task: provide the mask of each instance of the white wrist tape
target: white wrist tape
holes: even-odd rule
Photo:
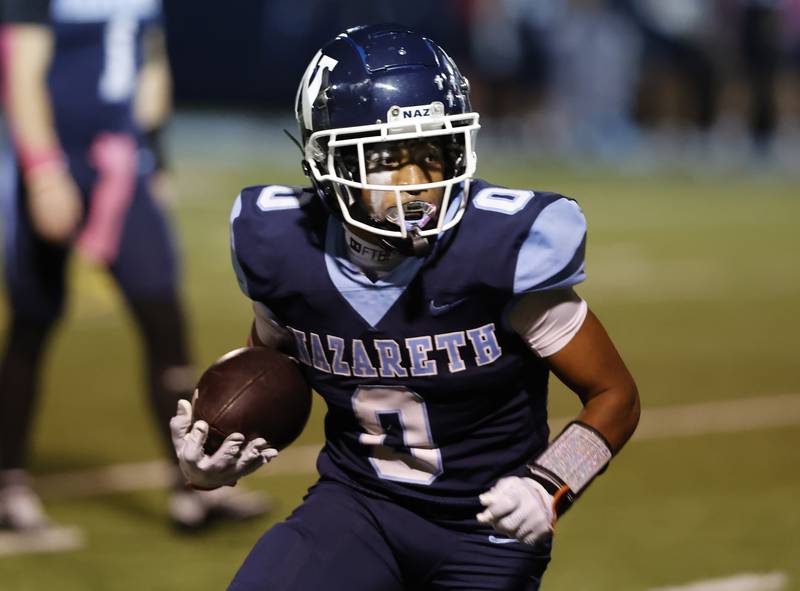
[[[592,429],[578,422],[574,422],[567,427],[536,460],[535,464],[544,468],[562,480],[576,496],[598,474],[604,469],[611,459],[612,453],[606,441]]]

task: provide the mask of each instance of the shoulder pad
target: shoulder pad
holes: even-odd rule
[[[488,288],[511,294],[573,285],[583,280],[584,250],[586,226],[582,213],[576,202],[554,193],[504,188],[476,178],[471,190],[471,199],[463,218],[443,252],[437,273],[444,285],[451,285],[454,291]]]
[[[249,298],[260,301],[274,296],[280,281],[282,269],[287,263],[287,251],[292,249],[290,245],[300,240],[300,233],[306,239],[301,223],[306,217],[305,209],[313,197],[301,188],[279,185],[268,185],[244,188],[234,202],[230,216],[232,262],[241,289]]]

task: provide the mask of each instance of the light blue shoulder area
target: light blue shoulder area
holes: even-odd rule
[[[424,259],[415,257],[408,257],[386,276],[374,282],[367,278],[362,270],[348,260],[344,238],[344,228],[339,221],[331,217],[328,224],[326,235],[326,248],[325,259],[329,277],[338,291],[354,311],[362,317],[370,326],[375,327],[407,289],[409,285],[424,264]],[[458,212],[463,194],[463,189],[461,188],[452,200],[446,215],[446,222],[451,220]],[[436,239],[441,239],[443,234]]]
[[[242,196],[240,192],[233,205],[230,215],[230,229],[231,251],[231,257],[234,270],[240,289],[247,297],[252,299],[251,292],[245,273],[239,261],[238,255],[236,251],[236,243],[234,229],[234,223],[241,213],[242,209]]]
[[[561,198],[546,206],[535,219],[525,240],[519,251],[515,269],[513,293],[567,287],[579,283],[585,279],[584,266],[584,250],[586,230],[585,218],[578,204],[566,198]]]

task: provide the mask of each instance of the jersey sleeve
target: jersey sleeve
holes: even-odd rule
[[[582,211],[576,202],[564,197],[559,197],[547,205],[534,219],[519,249],[514,272],[513,293],[518,294],[528,292],[564,288],[575,285],[585,280],[585,261],[586,221]]]
[[[272,185],[245,188],[237,197],[230,213],[230,242],[233,268],[240,288],[244,294],[252,300],[261,302],[269,306],[271,300],[284,297],[293,292],[293,275],[290,271],[298,263],[292,258],[293,246],[299,242],[298,231],[303,214],[300,209],[302,192],[299,188]]]
[[[50,0],[3,0],[0,4],[2,7],[2,18],[0,18],[0,22],[9,23],[19,23],[46,24],[49,22]]]

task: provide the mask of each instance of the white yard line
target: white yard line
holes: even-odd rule
[[[6,531],[0,533],[0,556],[6,556],[31,553],[54,552],[60,552],[79,549],[85,547],[85,536],[80,528],[69,526],[53,526],[42,530],[22,533]]]
[[[726,400],[650,409],[644,412],[634,438],[640,440],[692,436],[716,433],[731,433],[800,425],[800,394],[795,393]]]
[[[715,433],[729,433],[800,425],[800,394],[783,394],[649,409],[644,411],[634,441],[693,436]],[[65,498],[86,497],[116,492],[125,492],[167,487],[171,481],[168,465],[162,459],[146,462],[119,464],[104,467],[38,476],[35,481],[36,487],[45,498]],[[253,477],[272,477],[286,475],[304,475],[313,473],[319,445],[299,445],[285,449],[268,468],[256,473]],[[571,419],[558,418],[551,420],[552,432],[557,432]]]
[[[777,572],[764,574],[754,574],[746,573],[724,578],[706,580],[689,583],[684,585],[654,588],[649,591],[780,591],[784,589],[789,581],[785,573]]]
[[[116,492],[124,492],[169,487],[173,481],[170,464],[162,459],[143,462],[116,464],[100,468],[88,469],[44,475],[35,478],[35,487],[45,499],[86,497]],[[304,475],[313,473],[317,455],[320,449],[320,445],[300,445],[283,450],[279,457],[271,462],[268,468],[257,472],[248,478],[288,475]]]

